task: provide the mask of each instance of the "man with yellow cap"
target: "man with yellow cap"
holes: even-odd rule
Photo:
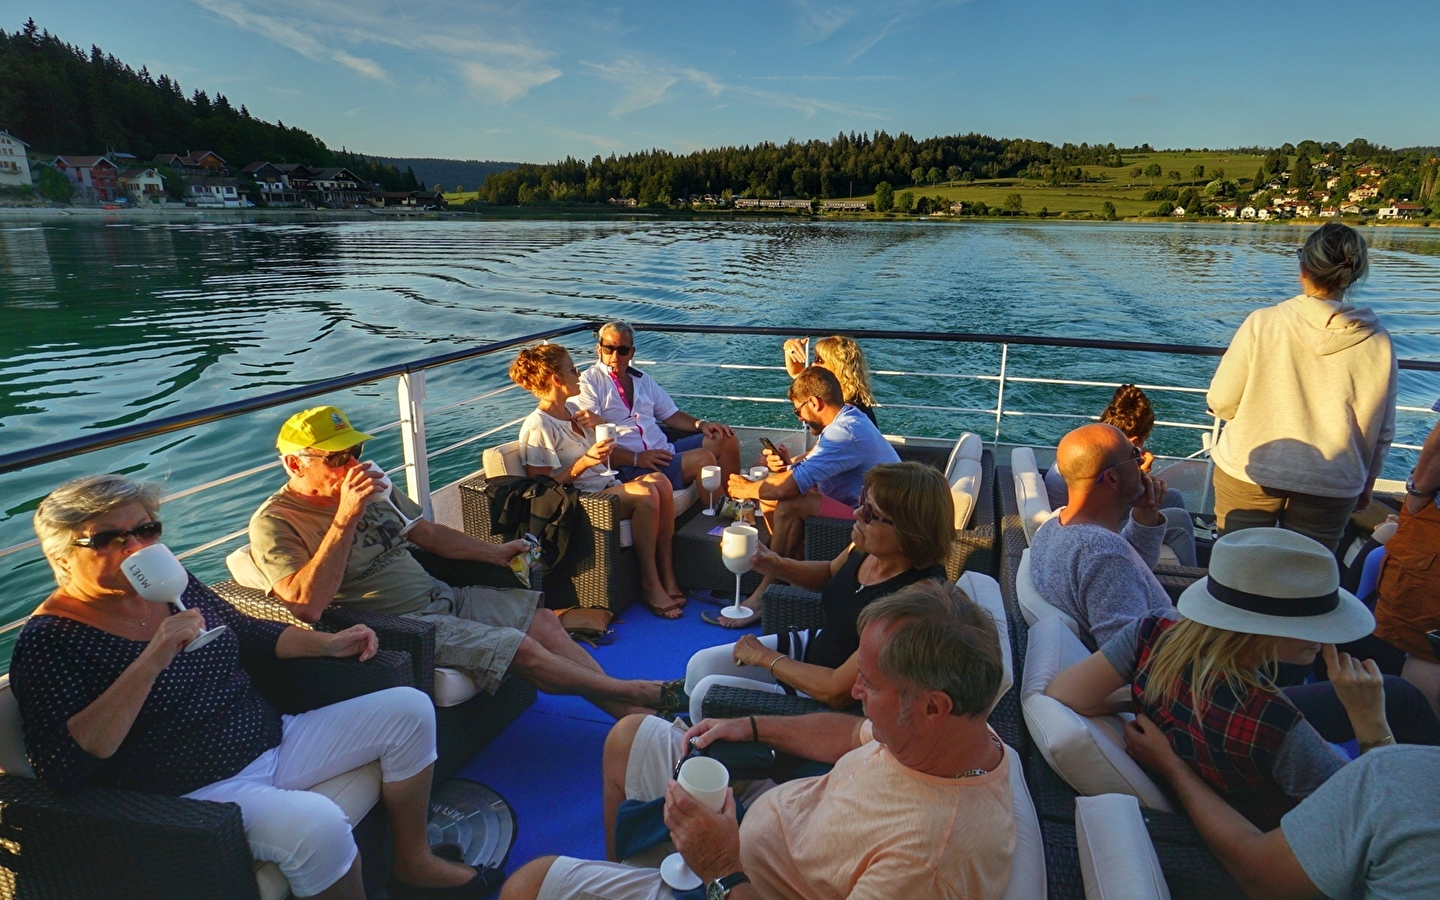
[[[289,481],[254,513],[249,525],[250,554],[269,591],[304,621],[315,622],[332,601],[374,612],[423,619],[436,625],[436,665],[463,669],[488,692],[494,693],[507,671],[513,669],[547,693],[581,695],[615,717],[656,708],[677,688],[656,681],[621,680],[608,676],[589,654],[577,647],[552,614],[536,615],[542,598],[538,592],[477,586],[455,587],[433,578],[411,554],[412,545],[449,559],[505,565],[526,547],[522,540],[496,545],[424,519],[420,507],[398,491],[383,501],[388,486],[380,472],[359,462],[363,444],[372,437],[355,429],[340,409],[325,405],[298,412],[283,424],[276,444]]]

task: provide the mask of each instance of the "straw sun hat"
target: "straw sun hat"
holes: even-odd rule
[[[1338,566],[1332,553],[1321,544],[1298,533],[1277,527],[1244,529],[1221,537],[1214,545],[1207,577],[1187,587],[1176,606],[1183,617],[1218,629],[1325,643],[1346,643],[1373,633],[1375,625],[1373,615],[1354,595],[1340,587]]]

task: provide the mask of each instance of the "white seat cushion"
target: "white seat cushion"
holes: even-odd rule
[[[1172,566],[1179,565],[1179,560],[1174,550],[1168,544],[1162,544],[1157,562],[1157,566],[1164,565]]]
[[[1007,745],[1006,752],[1009,759],[1012,793],[1012,810],[1016,826],[1016,843],[1008,885],[1003,895],[1003,900],[1034,900],[1045,897],[1047,892],[1047,876],[1041,830],[1017,752]]]
[[[1135,796],[1147,808],[1174,811],[1164,794],[1124,750],[1123,728],[1130,716],[1083,717],[1043,692],[1057,674],[1091,654],[1057,616],[1038,620],[1030,630],[1021,695],[1022,709],[1027,726],[1041,753],[1054,770],[1081,795],[1120,793]]]
[[[250,550],[250,545],[247,543],[229,554],[225,560],[228,569],[236,582],[244,587],[268,593],[270,587],[266,579],[254,562]]]
[[[1001,685],[990,705],[991,711],[1012,685],[1014,673],[1010,638],[1001,590],[995,579],[980,573],[967,571],[960,576],[956,584],[974,601],[989,613],[997,626],[1003,669]]]
[[[1072,616],[1049,603],[1040,593],[1033,580],[1030,569],[1031,557],[1031,550],[1027,548],[1022,552],[1017,574],[1017,601],[1028,626],[1033,626],[1040,619],[1050,617],[1058,617],[1077,638],[1081,638],[1081,629],[1078,623]]]
[[[947,462],[947,470],[957,461],[961,459],[970,459],[978,462],[982,460],[983,454],[983,440],[976,434],[964,431],[957,441]]]
[[[467,674],[462,670],[437,666],[435,670],[435,681],[434,702],[437,707],[449,707],[458,705],[468,700],[480,691],[479,685]]]
[[[1087,900],[1170,900],[1171,895],[1137,802],[1131,795],[1106,794],[1098,796],[1077,798],[1075,819],[1079,858]]]
[[[1032,542],[1036,530],[1052,513],[1043,479],[1036,464],[1033,449],[1026,447],[1017,447],[1012,450],[1011,463],[1017,505],[1028,544]]]
[[[34,778],[35,774],[28,760],[23,739],[23,724],[17,700],[14,695],[7,675],[0,676],[0,773]]]
[[[969,459],[958,459],[952,463],[946,474],[951,489],[954,506],[954,527],[958,531],[968,528],[978,502],[979,495],[983,485],[982,465],[980,461]]]

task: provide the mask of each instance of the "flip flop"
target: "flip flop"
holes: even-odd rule
[[[679,619],[683,614],[683,610],[686,604],[685,600],[679,600],[669,605],[657,607],[647,603],[642,598],[642,602],[651,613],[663,619],[672,620]]]
[[[731,601],[729,597],[723,597],[718,595],[713,591],[709,589],[697,589],[686,592],[688,597],[698,602],[719,607],[723,607],[731,605]]]
[[[684,677],[667,681],[661,683],[661,694],[659,704],[653,708],[661,715],[672,714],[678,711],[689,711],[689,695],[684,691],[685,681]]]
[[[726,624],[726,618],[717,611],[706,610],[701,612],[701,618],[704,622],[721,627],[738,629],[748,627],[754,624],[759,615],[758,611],[751,611],[750,615],[744,619],[728,620],[737,624]]]

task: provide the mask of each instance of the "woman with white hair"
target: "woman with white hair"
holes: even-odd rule
[[[1311,537],[1335,551],[1352,512],[1366,508],[1394,436],[1398,365],[1389,334],[1371,309],[1346,303],[1347,294],[1368,272],[1368,252],[1363,236],[1345,224],[1329,223],[1312,233],[1298,251],[1300,294],[1277,305],[1254,311],[1241,325],[1221,361],[1206,396],[1212,412],[1228,422],[1213,450],[1216,523],[1222,533],[1275,524]]]
[[[159,487],[112,474],[72,479],[45,498],[35,512],[34,526],[59,587],[34,612],[17,639],[9,675],[23,720],[26,753],[38,777],[56,791],[69,792],[90,784],[239,804],[253,856],[278,865],[296,897],[364,898],[358,852],[343,809],[309,787],[378,759],[382,773],[381,798],[391,817],[397,893],[444,897],[478,897],[494,885],[484,872],[432,855],[426,836],[426,817],[436,751],[433,705],[424,694],[407,686],[379,691],[294,716],[283,716],[257,692],[240,662],[242,653],[288,658],[321,656],[371,658],[378,649],[376,634],[363,624],[333,634],[243,616],[191,575],[180,612],[137,595],[121,567],[128,557],[160,540]],[[181,652],[203,629],[225,625],[215,638],[193,652]]]

